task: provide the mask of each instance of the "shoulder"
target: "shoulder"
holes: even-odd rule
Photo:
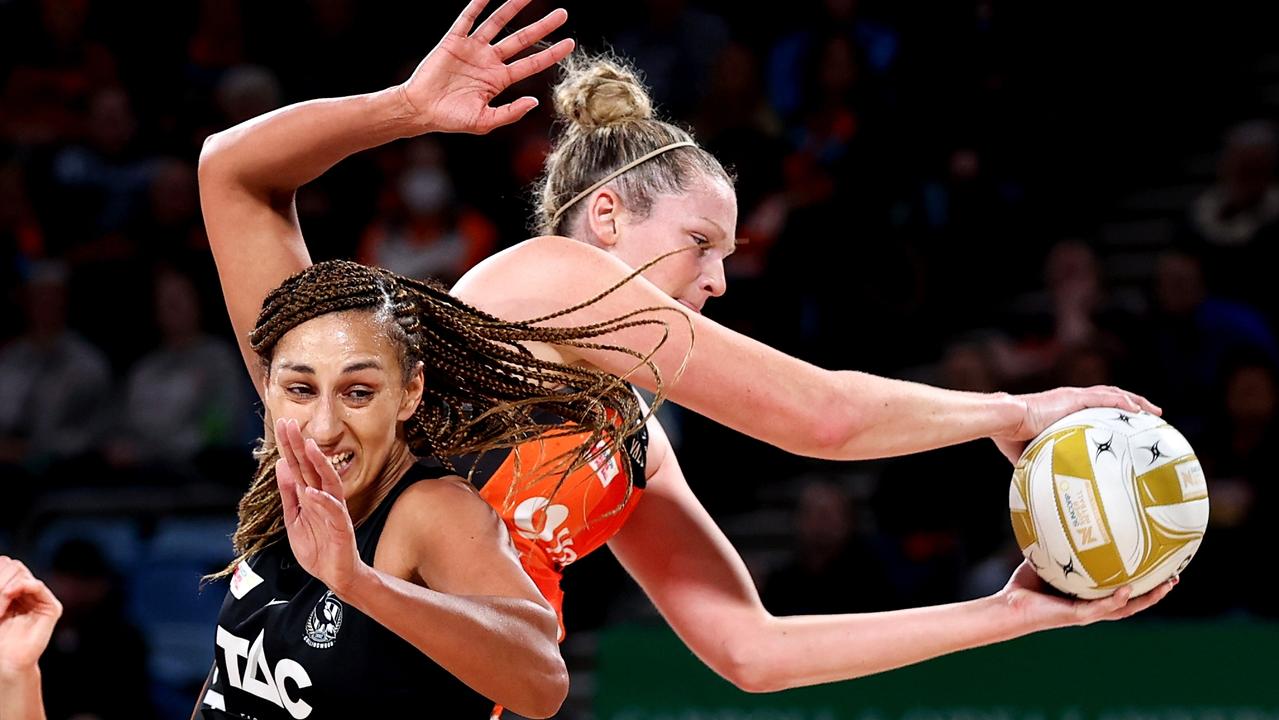
[[[503,531],[502,522],[495,512],[472,485],[456,474],[443,477],[421,480],[408,487],[397,499],[387,518],[386,532],[407,540],[409,545],[421,548],[436,546],[441,538],[468,537],[472,539],[488,535],[500,535]]]
[[[452,289],[454,295],[470,301],[472,295],[482,294],[494,282],[508,284],[513,281],[519,286],[540,282],[563,283],[575,276],[584,277],[609,270],[625,272],[626,266],[609,254],[587,243],[562,236],[542,236],[527,240],[490,256],[466,273]],[[572,269],[564,274],[545,274],[543,270]]]

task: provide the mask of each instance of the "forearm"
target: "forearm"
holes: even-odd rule
[[[271,195],[288,194],[319,176],[349,155],[399,139],[425,133],[427,128],[420,127],[399,86],[374,93],[297,103],[249,120],[210,137],[201,155],[201,180],[204,185],[214,178],[239,185],[256,194]]]
[[[826,438],[829,445],[822,454],[845,460],[899,456],[938,448],[1010,432],[1016,429],[1024,416],[1025,408],[1021,402],[1006,393],[977,393],[948,390],[927,385],[875,376],[859,372],[834,372],[832,382],[836,390],[826,401],[835,405],[829,409],[835,421],[829,425],[835,433]]]
[[[524,599],[495,596],[462,596],[440,593],[369,568],[341,598],[409,642],[476,691],[520,714],[541,717],[555,713],[564,698],[553,689],[567,686],[566,670],[556,642],[558,624],[551,608]]]
[[[1004,641],[1039,629],[1025,622],[1000,594],[977,600],[946,605],[889,612],[825,616],[767,617],[751,642],[745,658],[739,662],[748,689],[765,692],[857,678],[909,665],[953,652]]]
[[[20,672],[0,671],[0,717],[4,720],[44,720],[45,714],[41,694],[41,677],[38,667],[33,667]]]

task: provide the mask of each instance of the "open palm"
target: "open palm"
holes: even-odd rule
[[[540,20],[510,34],[498,42],[492,42],[505,27],[531,0],[508,0],[471,32],[489,0],[472,0],[439,43],[418,66],[401,88],[405,99],[422,124],[432,131],[483,134],[519,119],[538,104],[535,98],[525,96],[496,108],[489,105],[498,95],[514,84],[556,64],[573,50],[573,40],[566,39],[520,60],[509,61],[563,24],[567,18],[566,10],[556,9]]]
[[[276,464],[276,479],[280,490],[287,536],[294,555],[301,567],[336,593],[342,594],[356,578],[362,565],[352,523],[339,477],[312,439],[304,440],[296,421],[279,419],[276,423],[276,440],[281,458]]]

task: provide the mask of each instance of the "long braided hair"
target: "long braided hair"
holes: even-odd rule
[[[590,326],[550,327],[540,324],[591,304],[619,288],[649,266],[641,268],[590,300],[547,316],[521,321],[505,321],[465,304],[434,282],[416,280],[358,263],[340,260],[317,263],[291,276],[265,298],[249,342],[267,370],[276,345],[288,331],[309,320],[332,312],[367,311],[384,327],[398,349],[406,381],[421,362],[424,378],[423,397],[402,430],[409,448],[418,456],[434,456],[451,468],[448,458],[514,446],[533,438],[580,434],[585,437],[575,450],[555,460],[562,478],[598,455],[611,453],[621,441],[640,428],[647,418],[625,379],[594,368],[562,364],[536,358],[522,343],[535,341],[616,351],[636,358],[635,370],[646,365],[657,380],[659,402],[663,380],[651,358],[670,333],[665,321],[645,316],[664,308],[645,308]],[[282,505],[274,470],[279,454],[269,428],[255,452],[258,465],[251,485],[239,504],[239,524],[232,538],[237,558],[212,579],[228,575],[242,562],[284,536]],[[663,337],[647,354],[616,345],[592,342],[593,338],[639,325],[661,325]],[[547,422],[545,410],[563,422]]]

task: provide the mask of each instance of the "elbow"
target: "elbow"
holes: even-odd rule
[[[514,699],[502,705],[519,715],[536,720],[553,717],[559,710],[567,697],[569,686],[569,675],[565,664],[558,651],[548,653],[554,656],[536,664],[539,667],[526,673],[522,689]]]
[[[225,131],[208,135],[203,142],[198,160],[197,169],[198,177],[201,184],[207,184],[211,178],[218,173],[224,164],[223,159],[225,155]]]
[[[856,438],[861,434],[867,413],[858,406],[858,401],[851,392],[842,392],[845,382],[842,373],[830,372],[830,381],[822,384],[825,388],[820,397],[803,403],[797,409],[801,416],[790,427],[803,429],[802,447],[795,449],[797,453],[821,459],[836,460],[849,460],[862,459],[855,451]]]
[[[722,656],[710,664],[714,671],[741,691],[754,694],[772,693],[789,688],[781,674],[783,669],[769,659],[760,642],[744,638],[731,640],[723,650]]]
[[[567,697],[570,682],[567,668],[558,644],[559,621],[556,615],[549,607],[545,607],[537,619],[537,640],[516,667],[519,681],[508,699],[499,703],[523,717],[536,719],[552,717],[557,713]]]

